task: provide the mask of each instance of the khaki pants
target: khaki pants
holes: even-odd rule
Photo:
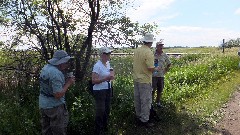
[[[42,134],[45,135],[66,135],[67,133],[67,126],[69,119],[69,115],[66,106],[63,104],[56,107],[48,109],[41,109],[40,112],[41,116]]]
[[[149,84],[145,83],[141,83],[137,82],[134,81],[134,103],[136,116],[143,122],[147,122],[149,119],[150,111],[152,100],[152,87],[150,83]]]

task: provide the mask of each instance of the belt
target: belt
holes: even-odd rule
[[[40,95],[41,94],[47,97],[55,97],[51,94],[49,94],[42,91],[40,91]]]

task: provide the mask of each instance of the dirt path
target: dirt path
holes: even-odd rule
[[[218,130],[216,134],[214,135],[240,135],[240,92],[238,89],[232,96],[231,100],[224,106],[223,110],[224,116],[219,123],[217,123],[215,128]]]

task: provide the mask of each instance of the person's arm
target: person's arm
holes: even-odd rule
[[[167,65],[165,69],[165,72],[166,74],[169,70],[171,65],[171,62],[168,56],[165,54],[166,56]]]
[[[154,66],[154,57],[151,51],[145,55],[146,60],[145,58],[146,64],[148,67],[147,66],[148,71],[153,72],[156,70]]]
[[[168,64],[165,70],[165,72],[168,72],[170,68],[171,64]]]
[[[68,89],[75,81],[75,77],[71,77],[67,79],[67,81],[63,87],[62,91],[54,93],[54,97],[57,99],[59,99],[64,96]]]
[[[114,68],[110,68],[110,76],[112,76],[112,79],[110,80],[114,80],[115,78],[115,73],[113,69]]]
[[[151,67],[147,68],[149,70],[147,71],[155,72],[153,71],[158,70],[154,68],[156,67]]]
[[[107,81],[109,81],[113,79],[113,76],[110,75],[105,77],[106,78],[101,79],[99,78],[99,74],[98,74],[94,72],[92,74],[92,82],[93,84],[97,84]]]

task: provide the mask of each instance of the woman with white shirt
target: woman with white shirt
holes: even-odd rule
[[[99,51],[100,59],[97,61],[93,68],[92,75],[92,83],[94,84],[93,89],[93,93],[95,101],[95,107],[96,111],[95,120],[95,129],[94,134],[97,135],[107,131],[107,127],[110,110],[110,102],[112,90],[111,89],[111,80],[115,79],[114,78],[114,72],[113,72],[109,62],[111,53],[110,49],[106,47],[103,47],[99,49]]]

